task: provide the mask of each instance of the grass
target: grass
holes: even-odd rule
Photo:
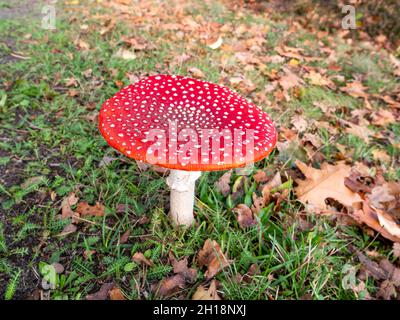
[[[42,30],[37,24],[0,20],[0,33],[12,39],[30,39],[12,44],[1,41],[0,58],[6,59],[12,51],[23,52],[29,59],[14,59],[2,64],[0,74],[0,172],[2,176],[0,187],[0,294],[5,299],[25,298],[38,288],[52,263],[60,262],[66,271],[56,277],[56,287],[50,291],[50,299],[82,299],[108,281],[115,281],[129,299],[155,299],[150,286],[173,273],[167,257],[171,250],[178,259],[189,256],[189,264],[196,266],[196,255],[207,238],[216,240],[234,263],[217,275],[223,299],[355,299],[361,297],[341,284],[349,269],[358,267],[349,248],[350,244],[361,250],[371,247],[384,254],[389,254],[389,245],[367,235],[359,228],[339,226],[329,218],[306,216],[310,228],[304,228],[299,216],[303,209],[290,187],[289,197],[277,211],[270,206],[262,209],[259,228],[241,229],[231,209],[240,203],[252,204],[252,195],[258,188],[251,175],[246,178],[243,194],[236,199],[224,198],[212,185],[223,173],[217,172],[204,174],[197,185],[196,226],[185,231],[173,228],[167,219],[168,191],[163,175],[151,170],[141,172],[134,161],[123,157],[108,147],[98,131],[95,116],[103,101],[129,82],[127,74],[144,75],[150,72],[167,72],[185,74],[188,67],[193,66],[202,70],[210,81],[218,81],[220,76],[220,53],[201,48],[206,53],[188,63],[167,67],[170,57],[185,52],[185,47],[176,42],[158,42],[168,33],[140,32],[123,23],[119,24],[106,36],[100,36],[98,32],[80,32],[80,24],[84,22],[100,28],[98,20],[85,20],[79,14],[75,23],[68,23],[69,15],[60,15],[55,32]],[[324,120],[325,114],[312,103],[322,101],[334,107],[358,108],[360,102],[340,92],[308,85],[300,97],[281,106],[290,110],[280,119],[282,127],[297,110],[302,110],[308,119]],[[81,200],[91,203],[98,201],[106,206],[106,215],[81,224],[76,232],[66,236],[59,235],[67,223],[58,218],[62,199],[74,191]],[[157,49],[137,54],[137,60],[126,61],[113,57],[122,37],[140,35],[157,44]],[[346,77],[352,71],[383,76],[379,83],[368,80],[375,91],[382,88],[385,77],[392,79],[376,60],[362,54],[346,65]],[[354,150],[354,160],[372,161],[370,147],[355,136],[341,136],[340,143]],[[189,12],[200,14],[208,9],[219,23],[235,23],[235,14],[218,3],[209,8],[205,5],[196,6]],[[292,169],[292,164],[274,154],[258,163],[256,168],[283,171]],[[331,145],[329,133],[323,128],[317,128],[323,143],[321,151],[327,159],[332,159],[335,147]],[[134,252],[140,252],[156,263],[147,270],[131,261]],[[204,270],[200,270],[195,284],[181,291],[178,297],[189,298],[204,279]],[[260,271],[249,283],[237,281],[237,276],[245,274],[252,264],[257,264]],[[254,17],[249,13],[239,21],[246,24],[271,23],[261,16]],[[263,87],[266,79],[257,77],[257,71],[244,71],[244,75]],[[272,48],[280,41],[275,32],[267,34],[265,47]],[[91,47],[89,51],[76,48],[77,35]],[[270,26],[281,32],[288,29],[286,22],[282,20]],[[314,37],[301,34],[293,43],[316,41]],[[120,244],[121,235],[129,229],[131,233],[128,243]],[[395,123],[389,130],[397,136],[400,127]],[[105,156],[116,158],[107,165],[101,164]],[[151,218],[148,223],[141,225],[137,222],[144,216]],[[376,292],[375,284],[369,281],[366,290]],[[392,179],[400,178],[400,169],[394,169]],[[390,150],[391,157],[398,157],[399,151],[395,148]],[[272,115],[279,116],[279,111],[270,109]],[[232,183],[240,177],[233,175]],[[90,76],[84,75],[91,68]]]

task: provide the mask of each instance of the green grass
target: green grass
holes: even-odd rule
[[[150,286],[173,273],[167,255],[171,250],[177,258],[189,257],[190,264],[197,268],[196,256],[207,238],[216,240],[233,263],[217,275],[224,299],[298,299],[307,296],[317,299],[358,299],[353,291],[343,288],[342,281],[348,266],[358,267],[348,247],[350,243],[361,250],[372,245],[381,252],[388,252],[388,246],[366,235],[359,228],[338,226],[328,218],[308,216],[311,229],[303,229],[297,216],[304,208],[296,200],[292,186],[288,198],[277,211],[270,206],[262,210],[259,227],[241,229],[231,209],[240,203],[252,204],[252,194],[258,188],[251,175],[246,181],[243,194],[235,200],[225,198],[214,189],[213,184],[223,173],[217,172],[204,174],[197,185],[196,226],[186,230],[179,230],[171,226],[166,214],[169,192],[162,175],[151,170],[141,172],[134,161],[124,158],[109,147],[99,133],[96,122],[86,117],[101,108],[101,103],[118,91],[117,82],[129,83],[126,73],[144,75],[150,72],[167,72],[185,74],[190,66],[202,69],[209,81],[220,81],[220,53],[200,47],[205,53],[180,66],[167,67],[171,57],[186,50],[182,44],[163,41],[153,50],[137,53],[137,59],[128,62],[114,57],[122,36],[142,36],[155,43],[167,33],[142,32],[122,23],[104,37],[95,32],[81,34],[81,38],[91,46],[90,52],[77,50],[74,41],[78,33],[79,23],[69,24],[67,18],[60,16],[55,33],[46,31],[34,24],[0,20],[0,33],[17,40],[30,33],[33,44],[17,42],[15,50],[29,56],[29,60],[17,60],[1,65],[0,78],[0,168],[6,184],[0,186],[1,212],[0,219],[0,295],[6,299],[27,297],[37,287],[32,270],[44,277],[51,263],[60,262],[66,271],[56,277],[56,287],[50,293],[51,299],[81,299],[99,288],[101,283],[112,280],[118,284],[128,298],[154,299]],[[339,92],[314,86],[306,86],[300,97],[281,105],[289,111],[279,120],[281,125],[287,124],[296,110],[301,110],[307,119],[324,120],[324,114],[313,102],[324,102],[333,107],[359,108],[359,101]],[[59,218],[61,200],[73,191],[81,200],[91,203],[98,201],[106,206],[106,216],[79,225],[78,231],[66,236],[59,235],[67,223]],[[355,137],[341,135],[339,142],[354,150],[354,160],[372,161],[370,147]],[[385,76],[387,72],[365,55],[350,67],[359,72]],[[257,169],[284,170],[293,169],[293,157],[287,164],[273,153],[271,157],[257,163]],[[235,23],[235,15],[220,4],[214,4],[209,8],[213,17],[221,23]],[[330,135],[324,128],[316,128],[323,142],[321,151],[328,160],[333,159],[337,149],[331,144]],[[272,48],[279,42],[279,34],[289,28],[283,20],[270,25],[280,33],[267,33],[265,47]],[[131,261],[134,252],[142,252],[156,264],[146,270]],[[250,283],[237,283],[236,276],[245,274],[251,264],[258,264],[259,272]],[[197,286],[204,281],[204,270],[200,268],[196,282],[179,293],[180,297],[190,298]],[[266,79],[258,76],[257,69],[243,73],[261,88],[266,84]],[[248,14],[242,19],[245,24],[271,23],[260,16],[254,17]],[[313,36],[302,34],[292,45],[315,40]],[[120,245],[120,237],[127,229],[131,232],[129,242]],[[11,50],[1,42],[0,55],[7,56]],[[104,156],[117,158],[108,165],[100,165]],[[189,12],[200,15],[207,7],[197,6]],[[136,223],[141,216],[149,216],[150,222],[143,225]],[[65,86],[71,77],[76,79],[77,87]],[[399,157],[399,150],[395,148],[389,150],[391,157]],[[399,126],[395,123],[389,130],[398,136]],[[400,169],[394,169],[393,180],[400,177]],[[367,282],[367,290],[375,291],[374,283]],[[370,83],[376,92],[383,84]],[[89,69],[93,72],[88,79],[83,73]],[[122,204],[127,208],[119,213],[117,207]],[[98,21],[87,21],[90,25],[97,26]],[[70,90],[78,90],[76,97]],[[270,112],[279,115],[278,109]],[[362,61],[368,61],[367,68]]]

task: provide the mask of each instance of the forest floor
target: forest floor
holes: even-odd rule
[[[400,299],[400,170],[399,166],[400,144],[400,61],[383,36],[373,39],[359,30],[344,30],[339,27],[328,27],[315,10],[303,17],[265,5],[239,5],[234,1],[168,1],[144,0],[60,1],[56,2],[56,30],[45,30],[36,14],[29,17],[11,3],[0,0],[0,116],[0,296],[6,299],[199,299],[206,297],[228,299]],[[257,163],[249,175],[243,176],[234,171],[203,174],[196,186],[195,226],[186,230],[173,228],[167,218],[169,193],[165,180],[166,171],[141,165],[110,148],[97,129],[97,117],[102,103],[123,87],[145,76],[157,73],[181,74],[229,86],[265,110],[274,120],[279,133],[277,148],[268,158]]]

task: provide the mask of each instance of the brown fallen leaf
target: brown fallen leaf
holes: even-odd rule
[[[124,233],[120,238],[119,244],[120,242],[120,244],[124,244],[128,241],[130,233],[130,232],[129,228],[128,230],[124,232]]]
[[[319,73],[312,70],[311,69],[310,73],[306,74],[305,78],[309,79],[310,84],[320,86],[332,86],[333,84],[333,82],[329,79],[323,76]]]
[[[291,123],[296,130],[296,131],[300,133],[305,131],[309,126],[309,125],[306,119],[301,115],[294,115],[292,118]]]
[[[291,71],[287,69],[285,72],[285,75],[280,78],[278,82],[279,82],[279,84],[285,92],[294,87],[299,86],[304,82],[295,74]]]
[[[193,268],[189,268],[188,265],[188,260],[189,259],[185,258],[179,261],[176,260],[174,256],[170,253],[169,257],[172,264],[174,274],[181,274],[187,282],[191,283],[195,281],[197,277],[197,270]]]
[[[126,299],[123,294],[120,288],[116,287],[115,287],[109,291],[109,294],[110,300],[126,300]]]
[[[182,289],[185,288],[186,284],[184,276],[181,274],[177,274],[173,276],[162,280],[159,285],[158,288],[157,293],[159,296],[166,297],[172,295]]]
[[[74,216],[74,212],[71,208],[71,206],[75,205],[78,201],[80,199],[76,197],[75,193],[72,193],[67,196],[67,197],[63,199],[61,206],[62,215],[61,215],[63,220],[64,219],[69,218]]]
[[[391,159],[390,155],[384,150],[382,149],[375,149],[371,151],[373,158],[373,159],[382,163],[390,163]]]
[[[205,75],[203,71],[195,67],[192,67],[188,69],[188,72],[192,74],[194,78],[205,78]]]
[[[231,262],[225,256],[221,250],[220,245],[216,241],[212,241],[209,239],[207,239],[204,244],[203,248],[200,251],[198,255],[198,262],[200,267],[207,266],[207,271],[205,272],[205,276],[207,280],[211,279],[213,277],[224,268],[228,266]]]
[[[247,205],[243,204],[239,204],[231,211],[237,214],[237,219],[238,223],[241,228],[247,228],[253,226],[257,224],[257,221],[254,219],[253,212]]]
[[[220,192],[223,196],[227,196],[229,194],[230,190],[230,182],[232,174],[232,171],[230,170],[225,173],[215,182],[214,186],[216,190]]]
[[[90,216],[96,216],[101,217],[99,216],[104,216],[105,212],[105,206],[97,202],[94,206],[90,205],[86,202],[79,202],[76,208],[76,212],[80,214],[81,217]]]
[[[222,300],[219,296],[217,291],[216,280],[212,280],[208,289],[207,289],[202,285],[199,286],[196,291],[192,296],[192,300]]]
[[[340,88],[341,91],[345,92],[351,96],[356,98],[360,97],[363,98],[367,98],[368,96],[368,94],[363,91],[367,89],[361,82],[357,81],[354,81],[350,83],[347,83],[345,87]]]
[[[348,214],[360,224],[365,224],[382,235],[384,237],[392,241],[396,242],[400,242],[400,237],[397,235],[400,230],[400,228],[393,219],[390,215],[381,210],[371,208],[367,201],[363,201],[359,203],[354,205],[354,211]]]
[[[106,283],[102,285],[100,289],[96,292],[92,294],[90,294],[86,296],[86,300],[107,300],[107,299],[109,295],[109,291],[113,289],[114,287],[114,283],[112,282],[108,283]]]
[[[372,114],[372,124],[379,126],[384,127],[390,124],[395,123],[396,123],[396,119],[394,115],[391,111],[385,109],[381,109],[376,112]]]
[[[150,260],[145,257],[142,252],[137,252],[133,255],[132,260],[135,262],[140,264],[144,264],[151,267],[152,266],[155,264]]]
[[[77,226],[71,223],[71,224],[66,225],[58,236],[65,236],[72,233],[76,232],[77,228]]]
[[[393,242],[393,253],[394,257],[399,258],[400,258],[400,244],[399,242],[395,242],[394,244]]]
[[[357,137],[358,137],[368,144],[369,144],[370,140],[370,137],[375,133],[367,127],[354,124],[350,123],[352,124],[350,126],[345,128],[346,133],[352,134]]]
[[[360,196],[345,186],[345,178],[350,175],[351,167],[341,162],[336,165],[331,165],[327,163],[323,163],[321,166],[321,170],[310,167],[298,160],[296,160],[296,165],[302,172],[306,178],[305,180],[296,179],[298,185],[295,189],[298,199],[306,205],[309,209],[318,213],[327,212],[329,211],[325,201],[328,199],[333,199],[345,206],[351,207],[353,203],[362,201]]]

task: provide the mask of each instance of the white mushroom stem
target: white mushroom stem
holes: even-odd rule
[[[171,189],[170,198],[170,216],[172,220],[175,225],[181,225],[190,226],[194,221],[193,209],[194,205],[194,201],[195,181],[201,176],[201,172],[197,171],[193,171],[171,170],[171,174],[167,177],[166,181],[168,185]]]

